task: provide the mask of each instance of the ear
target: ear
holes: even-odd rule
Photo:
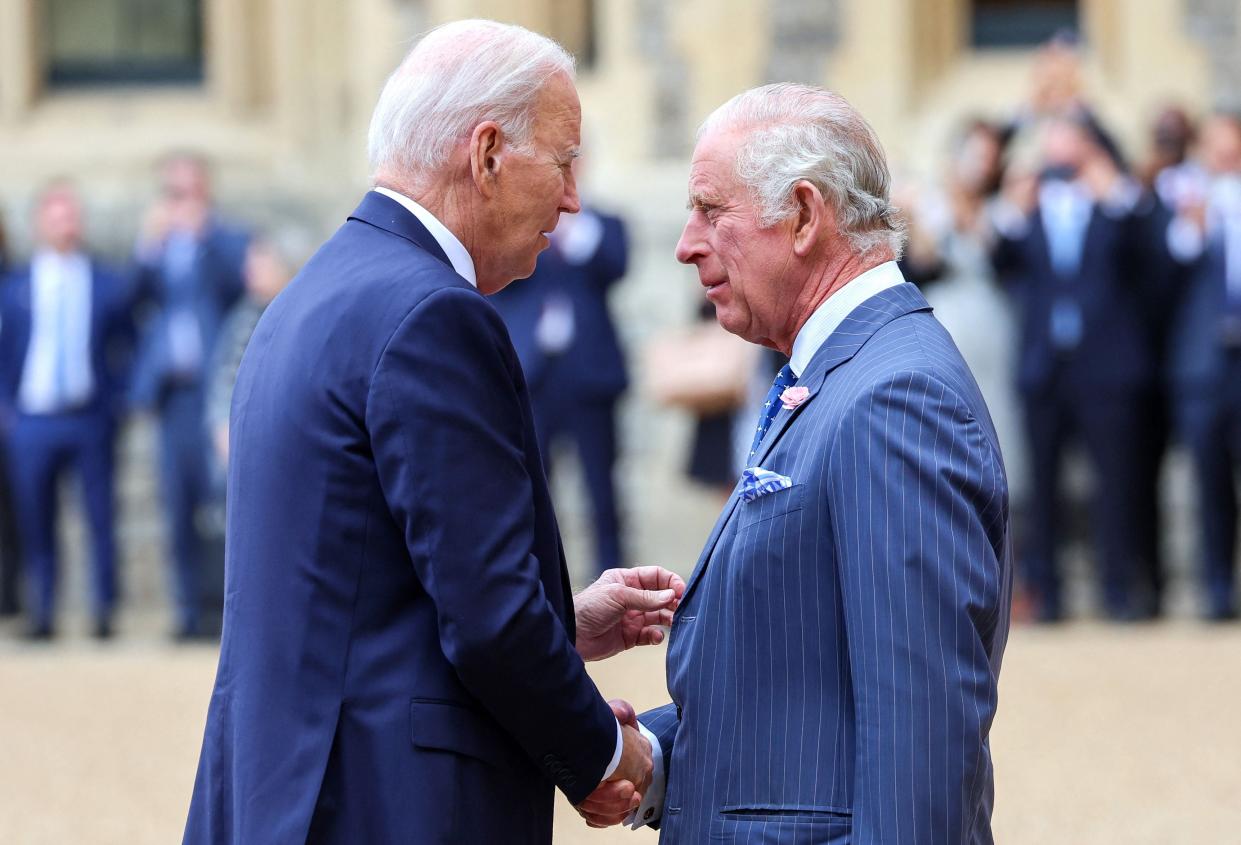
[[[796,256],[804,258],[812,252],[825,232],[835,228],[835,217],[818,188],[808,181],[802,180],[793,187],[793,197],[796,210],[792,217],[794,242],[793,249]]]
[[[504,132],[495,121],[485,121],[474,128],[469,141],[469,147],[471,174],[477,188],[484,197],[491,197],[496,189],[496,181],[501,165],[501,153],[505,146]]]

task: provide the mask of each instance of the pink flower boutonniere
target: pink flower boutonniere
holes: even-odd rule
[[[784,409],[792,410],[796,408],[804,402],[809,397],[810,393],[809,389],[803,386],[794,386],[786,389],[780,394],[780,400]]]

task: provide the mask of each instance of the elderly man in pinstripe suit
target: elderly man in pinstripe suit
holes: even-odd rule
[[[997,681],[1009,624],[1011,565],[1007,484],[997,438],[979,389],[953,342],[915,287],[895,267],[903,236],[889,201],[889,172],[878,140],[863,118],[840,97],[818,88],[782,83],[745,92],[715,111],[700,131],[689,182],[690,216],[677,249],[677,260],[694,265],[725,329],[790,356],[761,412],[747,468],[702,552],[673,623],[666,676],[673,703],[641,715],[642,727],[657,740],[662,764],[631,824],[659,824],[664,843],[991,843],[992,771],[988,735],[997,707]],[[603,791],[585,813],[593,825],[620,822],[626,808],[618,799],[610,813]]]

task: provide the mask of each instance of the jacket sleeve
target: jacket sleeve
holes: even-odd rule
[[[626,226],[621,218],[608,215],[600,215],[603,231],[599,246],[589,263],[591,278],[600,289],[605,290],[625,276],[628,267],[629,241]]]
[[[664,763],[664,772],[668,772],[679,721],[676,705],[671,702],[660,707],[644,712],[638,717],[638,721],[652,733],[659,741]]]
[[[853,839],[856,843],[970,843],[976,815],[990,804],[987,737],[997,706],[998,651],[1006,637],[1011,573],[1007,568],[1007,491],[1001,464],[980,425],[946,386],[923,374],[906,372],[874,387],[847,412],[830,452],[831,506],[856,717]]]
[[[519,370],[498,315],[475,291],[451,287],[431,294],[406,317],[385,348],[371,382],[366,415],[380,483],[392,515],[402,529],[417,576],[436,606],[441,647],[463,684],[574,804],[586,797],[598,784],[616,749],[616,718],[591,681],[569,635],[543,591],[539,562],[533,555],[535,515],[532,482],[527,470],[526,411],[518,391]]]

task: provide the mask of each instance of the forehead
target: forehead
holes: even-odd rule
[[[580,141],[581,111],[578,95],[573,83],[566,75],[558,73],[549,79],[540,91],[536,109],[536,133],[556,145],[578,145]]]
[[[55,213],[77,209],[78,203],[76,195],[67,189],[56,189],[46,194],[41,200],[38,207],[41,211]]]
[[[745,134],[736,130],[715,130],[704,135],[696,145],[692,159],[689,183],[691,197],[715,197],[720,198],[734,196],[740,192],[740,186],[736,174],[736,158]]]
[[[1216,116],[1210,119],[1203,131],[1203,136],[1218,140],[1241,140],[1241,121],[1235,121],[1229,118]]]

